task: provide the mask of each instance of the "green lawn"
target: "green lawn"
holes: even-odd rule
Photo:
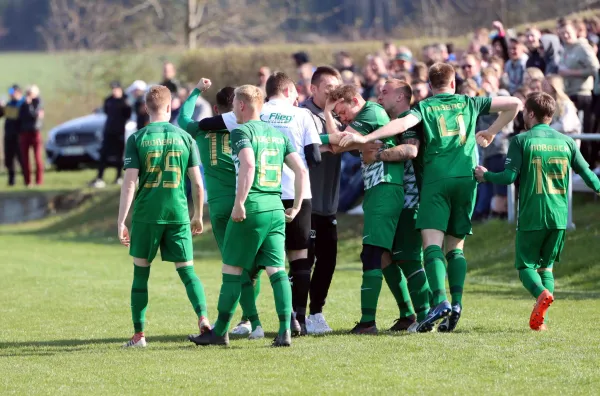
[[[521,394],[536,392],[550,394],[596,394],[599,388],[600,330],[593,321],[600,309],[600,295],[596,292],[600,277],[596,249],[600,228],[600,209],[595,202],[578,202],[575,218],[578,230],[569,234],[563,261],[557,268],[557,300],[550,311],[550,331],[536,334],[528,329],[528,318],[534,300],[521,288],[512,265],[514,227],[497,221],[477,227],[465,250],[470,264],[463,318],[455,334],[396,335],[384,332],[378,337],[345,335],[359,318],[361,269],[358,259],[360,218],[341,216],[340,221],[341,238],[339,262],[325,313],[335,333],[329,336],[294,339],[292,349],[273,349],[268,347],[277,327],[271,290],[265,274],[258,303],[268,338],[260,341],[232,340],[230,348],[199,348],[186,341],[186,335],[197,331],[195,318],[173,265],[157,261],[152,269],[147,332],[149,347],[144,350],[122,350],[119,345],[131,336],[129,299],[132,265],[126,249],[117,244],[114,225],[118,206],[118,190],[114,187],[95,193],[87,202],[73,212],[35,222],[0,227],[0,302],[0,394],[245,394],[313,394],[384,393]],[[212,319],[216,318],[216,305],[220,284],[220,261],[208,226],[206,234],[197,238],[195,246],[196,268],[205,286]],[[382,330],[390,326],[397,315],[391,294],[384,285],[377,322]],[[62,191],[87,178],[86,173],[74,173],[70,182],[50,185],[49,191]]]

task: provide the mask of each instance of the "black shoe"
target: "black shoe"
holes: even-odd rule
[[[378,334],[378,330],[376,326],[376,322],[375,321],[372,321],[368,322],[357,322],[356,326],[350,331],[351,334],[362,335],[376,335]]]
[[[296,318],[294,314],[292,314],[291,319],[290,325],[291,333],[292,336],[295,337],[302,335],[302,328],[299,322]]]
[[[438,332],[450,332],[454,331],[456,327],[461,316],[462,310],[460,305],[456,304],[452,306],[452,310],[449,316],[448,316],[439,324],[437,328]]]
[[[307,333],[306,323],[300,323],[300,329],[301,327],[300,336],[305,336],[309,333]]]
[[[221,345],[228,346],[229,344],[229,336],[227,332],[222,336],[219,336],[215,334],[213,330],[211,330],[199,335],[189,335],[188,338],[189,340],[199,346],[217,345]]]
[[[407,331],[410,326],[414,323],[416,322],[416,316],[412,315],[407,317],[396,319],[395,324],[388,330],[391,331],[397,331],[395,332],[403,331]]]
[[[291,345],[291,334],[290,330],[286,330],[286,332],[282,335],[278,335],[274,340],[272,344],[272,347],[290,347]]]

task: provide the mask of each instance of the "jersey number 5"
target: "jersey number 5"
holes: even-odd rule
[[[171,158],[178,158],[182,155],[180,151],[168,151],[164,159],[164,171],[159,164],[156,164],[157,161],[152,161],[156,158],[162,159],[163,151],[152,151],[147,153],[146,158],[146,171],[149,173],[155,173],[157,178],[153,181],[147,181],[144,185],[145,188],[152,188],[159,187],[162,181],[162,186],[164,188],[175,188],[179,187],[181,180],[181,169],[175,165],[171,165]],[[175,181],[163,181],[162,178],[163,172],[171,172],[175,174]]]
[[[458,114],[455,119],[455,124],[457,126],[453,129],[448,129],[446,120],[443,115],[440,115],[438,119],[438,126],[442,137],[447,137],[459,135],[461,144],[464,144],[466,141],[466,129],[463,116],[462,114]]]
[[[211,166],[216,166],[218,162],[218,140],[220,136],[222,143],[222,149],[221,151],[223,155],[231,156],[231,149],[229,141],[229,134],[209,133],[205,135],[205,138],[210,140],[210,162]]]
[[[258,184],[263,187],[278,187],[281,183],[281,167],[277,165],[273,164],[269,164],[269,158],[275,157],[279,157],[279,149],[265,149],[260,152],[259,158],[259,179]]]
[[[535,157],[532,162],[536,168],[536,194],[544,194],[543,183],[545,182],[547,186],[547,194],[566,194],[566,188],[556,188],[553,183],[553,180],[563,180],[568,170],[568,160],[565,158],[549,158],[545,164],[542,161],[542,157]]]

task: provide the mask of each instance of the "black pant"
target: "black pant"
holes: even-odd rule
[[[105,135],[104,138],[100,153],[100,158],[97,179],[103,179],[105,169],[108,165],[108,161],[111,156],[116,157],[117,175],[117,179],[121,177],[123,166],[123,158],[125,146],[124,136]]]
[[[595,117],[592,96],[574,95],[569,97],[573,102],[578,110],[583,112],[583,116],[582,133],[594,133]],[[581,150],[582,154],[591,167],[595,168],[595,163],[598,159],[598,143],[594,141],[582,141]]]
[[[337,255],[337,221],[335,215],[328,216],[324,216],[313,214],[311,218],[311,241],[308,253],[308,257],[311,263],[315,265],[311,280],[310,291],[310,305],[309,303],[310,314],[321,313],[324,307],[336,265]]]
[[[22,170],[23,168],[22,157],[19,142],[19,134],[5,134],[4,139],[4,149],[5,165],[7,169],[8,175],[8,184],[12,186],[15,184],[15,159],[19,164]]]

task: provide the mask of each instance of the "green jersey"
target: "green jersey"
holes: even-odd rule
[[[415,159],[404,161],[404,200],[405,198],[404,208],[409,209],[415,209],[419,207],[419,195],[422,170],[422,150],[419,149],[419,153]],[[422,125],[419,124],[400,135],[398,139],[399,145],[406,144],[410,140],[417,139],[420,143],[422,139]],[[406,112],[399,115],[398,118],[401,118],[410,113]]]
[[[400,163],[386,162],[378,161],[368,165],[363,163],[362,172],[365,190],[369,189],[381,183],[390,183],[403,185],[404,164]],[[367,101],[364,106],[353,121],[348,125],[352,128],[363,135],[367,135],[389,123],[390,119],[382,106],[373,102]],[[392,137],[381,140],[384,149],[397,146],[396,139]]]
[[[192,121],[192,117],[194,110],[200,92],[197,88],[192,91],[189,97],[182,106],[178,121],[180,126],[184,129],[196,140],[199,150],[204,172],[208,201],[210,202],[223,197],[228,197],[235,196],[236,177],[235,168],[231,155],[230,138],[228,130],[211,132],[203,131],[198,127],[198,122]]]
[[[568,186],[570,182],[570,171],[572,167],[579,173],[580,168],[588,167],[573,139],[556,131],[545,124],[538,124],[529,131],[516,136],[511,140],[506,160],[505,168],[520,174],[519,197],[519,208],[518,231],[530,231],[546,229],[566,229],[568,213]]]
[[[491,105],[491,98],[483,97],[471,97],[463,95],[447,94],[438,94],[418,103],[410,112],[422,122],[424,146],[423,159],[423,183],[427,184],[438,180],[457,177],[473,177],[473,171],[477,164],[475,153],[476,149],[475,130],[477,117],[488,113]]]
[[[132,220],[136,222],[160,224],[189,224],[189,217],[187,201],[183,176],[188,169],[199,165],[198,151],[195,141],[183,130],[167,122],[155,122],[139,130],[129,137],[126,144],[126,151],[124,165],[125,169],[139,169],[139,187],[136,193]]]
[[[240,164],[238,154],[243,148],[250,148],[254,152],[255,160],[255,171],[254,180],[245,203],[246,213],[256,213],[277,210],[283,210],[283,205],[281,199],[281,183],[283,167],[286,156],[295,151],[289,139],[277,129],[262,121],[252,120],[231,131],[231,139],[233,151],[233,158],[236,169],[236,175],[239,174],[239,168]]]

